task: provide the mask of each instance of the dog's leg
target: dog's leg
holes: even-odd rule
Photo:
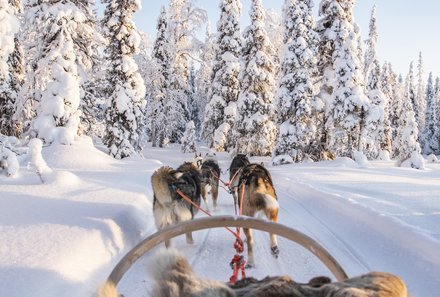
[[[275,234],[270,234],[270,246],[272,255],[276,258],[278,258],[279,252],[277,241],[277,238]],[[278,209],[276,208],[270,208],[272,209],[267,209],[265,212],[266,217],[271,221],[276,223],[277,221],[278,213]]]
[[[213,201],[213,206],[215,210],[217,207],[218,191],[218,180],[216,183],[215,180],[212,184],[211,194]]]
[[[207,210],[209,210],[208,200],[207,198],[208,194],[207,187],[205,184],[202,184],[201,189],[201,195],[205,203]]]
[[[253,243],[252,229],[247,228],[243,228],[246,237],[248,252],[248,258],[246,266],[246,268],[251,268],[255,266],[254,258],[253,253]]]

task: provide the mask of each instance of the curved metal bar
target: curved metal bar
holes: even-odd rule
[[[212,228],[225,227],[235,227],[250,228],[275,234],[284,237],[301,245],[312,253],[331,271],[338,281],[342,281],[348,278],[346,273],[333,256],[314,240],[306,235],[296,230],[280,224],[249,217],[219,216],[212,216],[214,217],[201,218],[180,223],[176,225],[169,226],[149,236],[133,248],[130,252],[125,255],[115,267],[106,281],[111,282],[116,286],[128,269],[142,256],[156,246],[164,241],[189,232],[194,231]]]

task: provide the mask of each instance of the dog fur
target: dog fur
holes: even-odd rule
[[[221,172],[217,159],[215,154],[207,154],[203,159],[201,167],[202,180],[201,181],[201,194],[207,206],[208,204],[208,193],[210,193],[213,201],[213,207],[216,208],[217,204],[219,184],[219,180]]]
[[[381,272],[373,272],[339,282],[332,283],[328,277],[315,277],[305,284],[296,282],[288,276],[267,277],[261,280],[250,278],[243,279],[229,286],[219,281],[201,278],[193,271],[186,258],[177,251],[172,249],[161,250],[156,254],[149,266],[149,272],[154,282],[152,297],[331,297],[408,297],[406,285],[399,277],[389,273]],[[98,293],[99,297],[120,297],[114,284],[109,282],[101,287]]]
[[[150,272],[155,282],[152,296],[155,297],[234,297],[235,295],[233,291],[225,284],[214,280],[199,278],[192,269],[185,257],[175,250],[170,249],[166,251],[160,251],[154,259],[150,266]]]
[[[379,272],[370,272],[370,273],[356,277],[340,282],[331,283],[330,279],[323,277],[314,278],[306,284],[301,284],[294,281],[288,276],[268,277],[259,281],[252,278],[241,280],[232,286],[237,297],[334,297],[408,297],[407,288],[403,281],[398,277],[389,273]]]
[[[168,166],[164,166],[155,171],[151,178],[151,182],[154,194],[153,207],[153,213],[155,220],[156,227],[160,230],[167,226],[183,221],[193,219],[198,209],[181,197],[176,191],[178,189],[194,203],[200,206],[201,198],[200,199],[201,191],[200,192],[201,179],[200,172],[194,164],[190,163],[184,163],[175,170]],[[193,242],[192,233],[186,233],[186,239],[187,243],[192,244]],[[165,243],[166,247],[170,247],[170,242],[168,239]]]
[[[254,217],[260,210],[271,222],[277,222],[279,205],[277,199],[277,197],[270,173],[264,166],[257,164],[249,164],[243,168],[239,178],[238,191],[238,199],[241,207],[242,207],[241,211],[243,215]],[[254,266],[253,245],[253,238],[251,229],[244,228],[244,232],[247,240],[248,256],[248,267]],[[276,235],[274,234],[270,234],[270,246],[273,257],[278,257],[279,252]],[[240,202],[242,198],[244,202]]]
[[[238,197],[237,190],[240,177],[240,172],[237,172],[240,170],[251,163],[245,154],[237,154],[233,159],[229,168],[230,177],[229,178],[230,184],[230,188],[234,199],[234,203],[237,204],[238,202]]]

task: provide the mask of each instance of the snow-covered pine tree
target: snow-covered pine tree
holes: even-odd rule
[[[181,140],[181,151],[184,153],[194,153],[198,150],[197,149],[195,141],[195,125],[193,121],[189,121],[186,126],[186,128]]]
[[[98,24],[98,18],[93,8],[94,1],[86,0],[88,1],[80,0],[76,1],[73,1],[82,11],[87,19],[84,21],[88,23],[95,33],[94,38],[89,40],[88,47],[89,47],[88,54],[89,52],[87,73],[82,73],[81,90],[81,97],[80,108],[81,112],[80,123],[80,130],[85,134],[92,137],[96,137],[102,139],[105,130],[104,119],[105,119],[104,110],[105,97],[102,93],[102,88],[100,84],[104,79],[104,70],[106,63],[103,62],[103,57],[100,50],[104,47],[105,41],[100,32],[101,28]]]
[[[399,121],[399,126],[398,130],[399,136],[399,148],[398,164],[399,166],[404,162],[408,160],[410,163],[411,167],[419,169],[423,168],[423,163],[421,155],[420,156],[421,150],[418,140],[418,136],[419,132],[414,111],[414,98],[415,96],[413,78],[414,80],[413,71],[413,63],[410,64],[410,69],[405,82],[405,91],[402,102],[402,114],[406,116],[400,116]]]
[[[425,83],[423,77],[424,74],[422,52],[419,52],[419,57],[417,67],[417,85],[415,105],[416,119],[419,129],[422,129],[425,125],[426,98],[425,89]],[[424,144],[419,138],[422,149]]]
[[[16,47],[16,35],[19,30],[19,21],[17,15],[20,12],[8,0],[0,0],[0,134],[9,135],[14,135],[16,130],[14,124],[13,117],[15,110],[15,102],[17,98],[17,86],[14,86],[14,75],[13,54]]]
[[[205,111],[206,106],[209,100],[209,95],[211,90],[212,84],[212,78],[213,64],[215,56],[215,35],[211,31],[211,25],[208,21],[205,38],[203,46],[200,57],[203,62],[200,67],[196,75],[196,97],[198,108],[200,112],[200,121],[195,123],[196,129],[196,139],[201,141],[202,137],[203,122]]]
[[[79,108],[82,93],[81,84],[85,80],[84,73],[91,67],[96,35],[96,31],[83,9],[88,1],[61,2],[56,0],[38,1],[30,0],[28,4],[26,15],[26,51],[30,59],[29,68],[33,75],[29,80],[28,95],[38,102],[37,114],[32,123],[32,134],[48,143],[56,142],[64,144],[71,144],[78,132],[81,112]]]
[[[150,132],[150,138],[153,147],[157,146],[162,147],[166,145],[165,141],[167,137],[166,132],[166,126],[165,122],[167,117],[165,113],[167,85],[170,63],[170,50],[168,24],[168,16],[165,7],[162,7],[157,23],[157,35],[153,46],[152,57],[152,70],[154,79],[152,81],[151,98],[148,104],[148,109]]]
[[[360,149],[362,132],[365,118],[368,107],[368,99],[365,94],[363,82],[363,71],[360,59],[357,25],[353,22],[352,11],[355,0],[321,0],[319,12],[318,32],[321,38],[319,49],[319,64],[323,78],[320,97],[325,101],[327,106],[326,110],[327,148],[338,156],[347,156],[352,157],[353,152]]]
[[[436,122],[437,116],[436,103],[436,99],[432,71],[429,75],[426,90],[426,109],[425,124],[421,138],[424,145],[423,149],[423,153],[428,155],[434,153],[432,154],[439,155],[440,153],[440,126],[438,122]]]
[[[105,56],[111,63],[107,73],[107,78],[110,83],[110,95],[106,102],[107,107],[106,112],[106,121],[107,125],[106,134],[103,140],[104,144],[109,148],[109,153],[114,157],[120,159],[130,156],[141,150],[140,143],[141,134],[144,133],[145,123],[145,85],[139,73],[138,68],[134,60],[134,55],[139,51],[140,37],[135,26],[133,19],[134,13],[140,9],[140,1],[136,0],[104,0],[103,2],[106,6],[103,19],[104,35],[108,41],[108,45],[105,51]]]
[[[437,127],[440,127],[440,78],[438,77],[437,76],[434,90],[434,97],[436,113],[436,123]],[[440,135],[438,138],[439,146],[440,148]]]
[[[167,86],[165,113],[167,116],[167,127],[166,136],[170,142],[175,143],[180,141],[185,130],[186,125],[189,120],[188,100],[189,92],[188,88],[189,68],[188,58],[184,51],[189,49],[189,37],[188,32],[189,26],[187,13],[189,5],[187,0],[171,0],[169,8],[170,20],[168,28],[170,41],[172,45],[170,51],[171,62],[169,67],[170,71],[168,78],[168,88]]]
[[[367,116],[365,120],[365,140],[363,149],[366,155],[370,159],[375,159],[379,157],[383,159],[389,159],[391,151],[391,130],[388,115],[388,99],[382,91],[380,81],[381,78],[379,62],[377,57],[376,48],[377,40],[378,36],[376,22],[376,8],[374,5],[371,15],[369,30],[369,37],[366,42],[367,46],[365,57],[365,72],[367,95],[370,101],[370,108]]]
[[[388,118],[390,127],[391,147],[391,158],[397,157],[399,154],[398,138],[399,120],[401,114],[402,108],[402,100],[404,92],[402,83],[402,79],[398,79],[397,75],[393,70],[391,64],[387,62],[383,64],[381,75],[381,89],[387,98],[388,102]]]
[[[241,43],[239,19],[241,14],[241,1],[235,0],[221,0],[219,5],[220,11],[220,18],[217,24],[217,40],[215,50],[215,57],[213,62],[212,77],[212,86],[209,95],[209,102],[205,108],[202,138],[206,140],[211,148],[214,144],[214,139],[218,138],[216,134],[221,134],[224,129],[220,129],[216,131],[222,124],[228,123],[230,129],[234,125],[235,119],[226,120],[225,109],[229,106],[234,106],[237,100],[240,89],[240,84],[238,79],[240,68],[239,58],[241,49]],[[227,140],[223,143],[217,143],[216,151],[224,150],[233,147],[235,142],[233,139]],[[231,130],[225,133],[231,137]]]
[[[316,160],[320,159],[320,149],[314,145],[319,141],[318,128],[318,114],[323,110],[323,103],[317,96],[315,85],[317,77],[317,54],[318,36],[315,30],[315,23],[312,16],[312,1],[286,0],[283,9],[283,22],[285,29],[285,46],[282,51],[281,62],[281,70],[278,91],[276,97],[276,103],[278,114],[278,123],[281,127],[274,153],[275,156],[282,155],[290,155],[294,161],[300,162],[306,157]]]
[[[193,61],[190,61],[189,66],[188,89],[188,101],[189,121],[193,121],[194,127],[199,126],[200,126],[200,119],[201,119],[199,106],[197,97],[196,86],[196,72],[195,67]],[[186,127],[185,130],[186,132]]]
[[[273,60],[275,66],[276,82],[279,79],[278,74],[280,74],[280,60],[281,50],[283,47],[283,30],[282,17],[275,9],[269,9],[265,11],[266,18],[265,16],[265,29],[268,35],[268,37],[275,49]]]
[[[252,156],[267,156],[271,155],[277,136],[277,128],[274,122],[274,117],[275,111],[273,103],[274,74],[274,65],[272,60],[274,49],[267,36],[264,26],[265,13],[260,0],[252,0],[251,4],[250,15],[251,23],[245,30],[243,34],[243,44],[241,56],[241,63],[239,79],[241,84],[241,89],[237,104],[238,115],[234,127],[234,132],[236,136],[236,151],[242,153]]]

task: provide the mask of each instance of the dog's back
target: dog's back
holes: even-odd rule
[[[229,169],[230,173],[230,180],[232,180],[236,175],[237,171],[246,166],[250,164],[250,162],[246,155],[244,154],[238,154],[238,155],[234,157],[232,161]]]
[[[219,180],[221,172],[217,159],[213,156],[207,155],[204,160],[201,166],[201,170],[202,178],[201,186],[202,196],[207,206],[208,205],[207,196],[210,191],[213,202],[214,208],[217,207],[218,190],[219,186]]]
[[[201,174],[197,166],[189,162],[185,162],[176,169],[176,174],[177,180],[173,185],[180,190],[186,196],[192,200],[195,204],[200,205],[201,199]],[[193,208],[192,204],[185,201],[189,208]],[[193,212],[195,213],[197,210],[196,208]]]
[[[246,215],[253,215],[256,211],[274,209],[272,210],[278,209],[277,196],[269,171],[261,165],[257,164],[249,164],[242,169],[239,182],[239,190],[244,185],[246,196],[243,204],[246,209],[242,210],[249,213]]]

